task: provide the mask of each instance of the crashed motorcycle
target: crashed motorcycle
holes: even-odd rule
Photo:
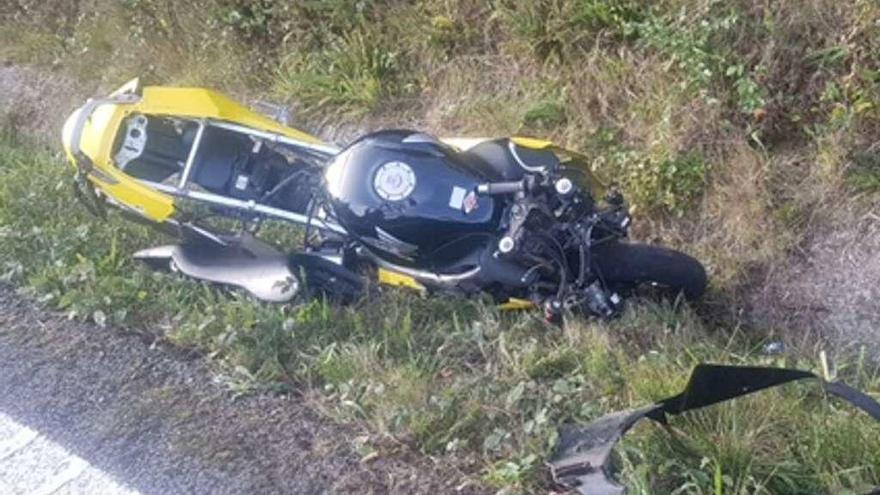
[[[107,97],[91,99],[69,117],[63,129],[64,149],[76,172],[77,194],[94,213],[102,215],[110,204],[129,217],[155,226],[177,238],[174,244],[147,249],[134,255],[154,268],[168,268],[194,278],[245,289],[259,299],[283,302],[304,295],[320,295],[345,301],[360,297],[371,284],[402,286],[427,293],[486,294],[506,308],[539,307],[552,319],[567,311],[610,317],[620,313],[625,297],[641,285],[652,285],[693,300],[704,292],[707,277],[701,264],[689,256],[666,248],[628,242],[629,211],[621,194],[605,186],[591,173],[587,157],[544,140],[516,137],[492,139],[439,138],[418,131],[388,130],[368,134],[341,148],[287,125],[283,112],[270,115],[251,110],[214,91],[199,88],[143,87],[135,79]],[[298,246],[278,246],[260,239],[267,223],[296,227]]]

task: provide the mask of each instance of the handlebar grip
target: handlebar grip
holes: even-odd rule
[[[496,195],[511,194],[525,191],[525,182],[521,180],[520,181],[502,182],[488,183],[477,185],[477,193],[483,195]]]

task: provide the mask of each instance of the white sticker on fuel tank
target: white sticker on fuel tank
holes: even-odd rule
[[[243,190],[247,189],[249,181],[249,177],[245,175],[238,175],[235,182],[235,188],[239,190]]]
[[[450,198],[449,203],[449,207],[458,210],[462,209],[464,199],[468,190],[454,185]]]

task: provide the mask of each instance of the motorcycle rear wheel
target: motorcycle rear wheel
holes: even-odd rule
[[[666,248],[642,244],[611,241],[596,246],[591,250],[593,268],[598,272],[605,283],[614,288],[633,289],[642,284],[649,284],[668,289],[676,294],[683,293],[686,299],[694,300],[700,297],[705,291],[707,283],[707,276],[704,268],[700,262],[686,254]]]

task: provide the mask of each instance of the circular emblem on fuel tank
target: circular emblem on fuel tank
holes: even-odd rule
[[[390,201],[399,201],[408,197],[414,189],[416,184],[416,179],[415,174],[411,167],[404,162],[396,161],[392,161],[384,164],[377,170],[374,180],[374,188],[377,194],[383,199]]]

